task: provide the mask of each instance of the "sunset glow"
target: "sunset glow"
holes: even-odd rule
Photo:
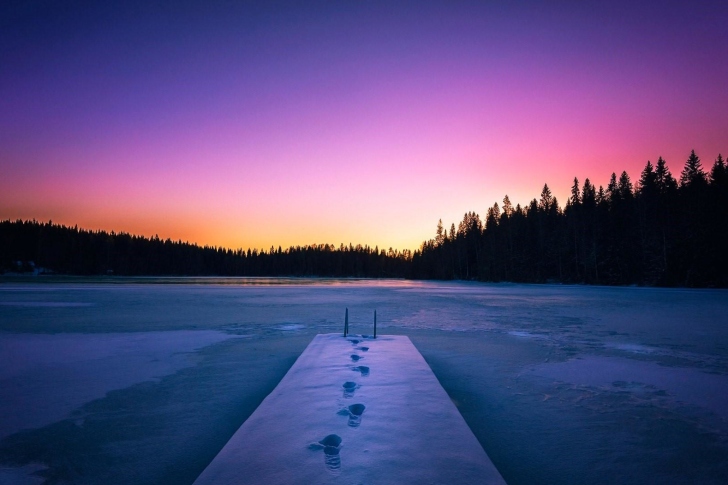
[[[549,8],[538,2],[510,2],[498,8],[487,2],[414,2],[395,8],[387,2],[274,4],[266,2],[235,7],[223,2],[188,2],[185,7],[144,2],[99,2],[92,6],[64,2],[0,8],[0,219],[31,219],[229,247],[262,248],[319,243],[365,244],[413,250],[433,235],[437,221],[457,224],[467,210],[483,213],[507,194],[513,203],[527,204],[547,182],[563,206],[574,177],[605,186],[611,173],[627,170],[634,182],[646,162],[662,156],[677,175],[693,148],[707,167],[728,148],[728,8],[725,3],[655,2],[611,2],[595,7],[576,2]]]

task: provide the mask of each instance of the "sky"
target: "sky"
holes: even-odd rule
[[[575,177],[605,186],[611,173],[626,170],[635,182],[646,162],[663,156],[676,176],[693,148],[708,169],[719,153],[728,154],[728,4],[723,2],[618,1],[394,2],[73,1],[5,1],[0,8],[0,219],[29,219],[234,248],[262,248],[323,243],[415,249],[434,235],[438,219],[457,226],[466,211],[484,212],[507,194],[515,206],[537,198],[546,182],[563,206]]]

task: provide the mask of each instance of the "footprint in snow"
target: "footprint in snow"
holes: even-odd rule
[[[356,383],[351,381],[348,381],[343,384],[344,389],[343,394],[344,398],[349,398],[353,397],[354,393],[358,387]]]
[[[356,366],[358,367],[353,367],[353,369],[351,370],[358,371],[359,371],[362,377],[365,377],[369,375],[370,370],[368,366]]]
[[[337,475],[340,473],[341,465],[340,452],[342,445],[342,438],[335,434],[330,434],[318,442],[310,444],[308,449],[317,450],[323,449],[324,453],[324,462],[327,469],[332,473]]]
[[[348,406],[349,418],[348,422],[348,426],[355,428],[359,427],[361,423],[362,415],[366,407],[364,404],[358,404],[360,403]]]
[[[362,415],[366,407],[364,404],[356,403],[358,404],[353,404],[345,408],[340,409],[336,414],[343,416],[348,416],[348,426],[355,428],[359,427],[361,423]]]

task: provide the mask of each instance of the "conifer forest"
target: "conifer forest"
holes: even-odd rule
[[[574,178],[569,198],[562,206],[547,186],[527,206],[513,206],[507,195],[485,211],[485,217],[469,211],[458,224],[438,222],[434,236],[414,251],[363,246],[323,244],[279,248],[236,250],[104,231],[92,231],[47,222],[12,220],[0,221],[0,272],[13,273],[31,272],[80,275],[157,276],[300,276],[478,280],[500,282],[708,287],[728,287],[728,167],[720,154],[707,169],[693,151],[676,177],[661,157],[653,165],[649,160],[636,181],[626,172],[612,175],[606,186]]]

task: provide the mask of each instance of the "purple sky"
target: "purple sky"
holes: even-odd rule
[[[482,214],[507,193],[513,202],[529,203],[546,181],[563,204],[574,176],[605,185],[611,172],[628,171],[635,182],[646,161],[662,156],[676,175],[693,148],[708,168],[719,153],[728,151],[728,9],[723,2],[502,2],[407,2],[394,6],[389,2],[49,2],[0,6],[0,219],[35,218],[95,229],[115,230],[238,248],[319,243],[355,243],[413,249],[432,235],[439,217],[448,227],[470,209]]]

